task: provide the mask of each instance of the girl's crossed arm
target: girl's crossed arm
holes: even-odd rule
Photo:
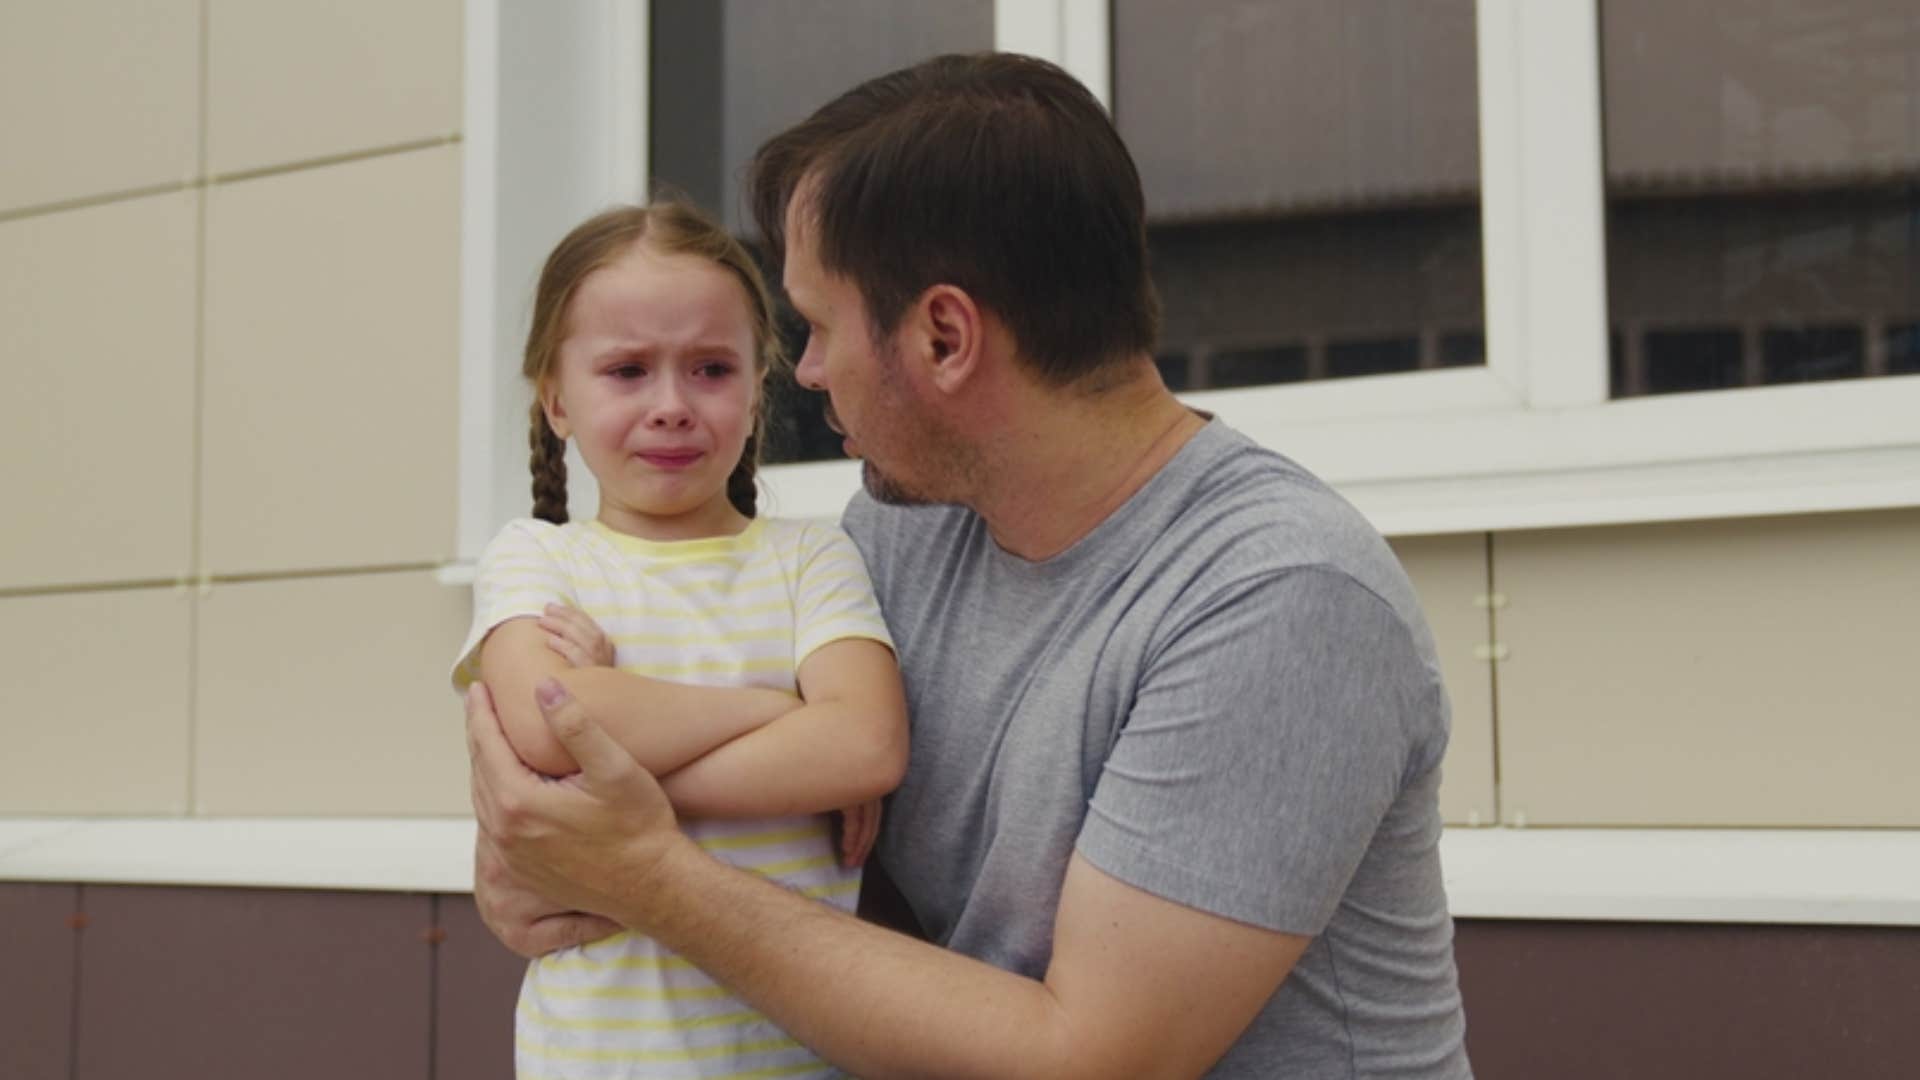
[[[575,772],[576,764],[547,727],[534,701],[533,690],[543,678],[556,677],[642,766],[659,778],[680,813],[695,817],[750,817],[825,812],[876,800],[896,787],[907,766],[907,724],[904,694],[893,653],[884,643],[848,637],[821,645],[797,669],[801,699],[770,689],[699,687],[637,675],[604,666],[611,656],[593,656],[597,628],[585,635],[552,616],[544,620],[517,617],[494,628],[481,647],[480,672],[494,699],[510,744],[529,767],[553,776]],[[575,666],[582,659],[597,661],[596,666]]]
[[[593,666],[578,666],[552,642],[544,619],[517,617],[502,623],[487,634],[480,651],[480,675],[496,703],[509,744],[529,767],[554,777],[575,772],[578,766],[548,728],[537,707],[533,690],[544,678],[557,678],[640,764],[658,777],[668,775],[709,751],[794,709],[799,703],[793,696],[769,689],[696,687],[612,669],[610,654]],[[564,633],[553,634],[564,644],[582,647],[577,636]]]

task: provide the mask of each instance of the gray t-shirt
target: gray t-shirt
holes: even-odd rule
[[[1000,550],[977,515],[958,507],[887,507],[857,496],[844,521],[867,560],[903,665],[913,727],[909,773],[888,807],[876,855],[933,941],[1028,977],[1044,976],[1066,863],[1075,850],[1108,875],[1193,908],[1315,939],[1277,993],[1209,1077],[1468,1077],[1463,1022],[1439,860],[1438,768],[1448,736],[1448,708],[1430,636],[1405,575],[1380,537],[1356,511],[1299,466],[1212,421],[1122,507],[1066,552],[1036,564]]]

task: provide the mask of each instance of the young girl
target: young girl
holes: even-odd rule
[[[779,360],[770,296],[747,252],[723,230],[689,207],[668,203],[606,212],[576,227],[549,256],[538,286],[523,370],[537,394],[532,417],[534,519],[510,522],[480,557],[473,624],[453,677],[457,689],[477,678],[488,684],[508,740],[530,768],[558,777],[577,768],[540,716],[532,690],[544,677],[556,677],[663,785],[690,833],[713,855],[848,910],[860,885],[856,865],[877,832],[877,801],[905,771],[907,721],[898,671],[861,557],[837,526],[756,517],[755,472],[768,369]],[[839,1074],[695,968],[641,936],[627,933],[534,960],[521,988],[515,1056],[520,1077],[813,1077]],[[564,440],[573,439],[601,489],[595,521],[567,524]],[[848,810],[841,861],[823,812]]]

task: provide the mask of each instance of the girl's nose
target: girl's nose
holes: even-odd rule
[[[651,404],[647,421],[649,426],[659,429],[685,428],[691,425],[692,417],[684,395],[674,379],[661,379],[657,394]]]

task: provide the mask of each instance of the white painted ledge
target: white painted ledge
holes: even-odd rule
[[[1451,906],[1457,918],[1920,926],[1920,830],[1592,830],[1485,828],[1446,830],[1441,851]],[[438,892],[470,892],[473,825],[469,819],[0,819],[0,881],[24,881]]]
[[[1447,830],[1441,849],[1450,903],[1457,917],[1671,922],[1920,925],[1920,830],[1597,830],[1492,828]]]
[[[470,819],[19,819],[0,821],[0,880],[29,881],[436,892],[471,892],[474,825]]]

